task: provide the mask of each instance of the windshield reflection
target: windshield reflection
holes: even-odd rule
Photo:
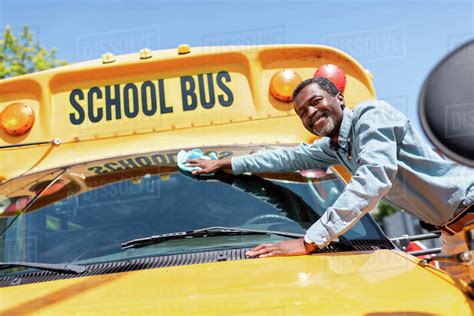
[[[0,232],[5,232],[0,239],[0,261],[22,261],[55,263],[96,262],[167,253],[197,251],[214,247],[248,247],[262,242],[263,237],[241,236],[208,238],[204,241],[183,240],[166,242],[156,247],[147,247],[123,251],[120,246],[125,241],[152,235],[193,230],[206,227],[219,226],[278,231],[303,234],[337,198],[345,186],[331,171],[315,176],[311,173],[268,174],[235,176],[226,172],[219,172],[211,176],[194,177],[187,173],[180,172],[172,162],[157,165],[153,164],[120,169],[103,172],[85,172],[93,167],[113,164],[109,161],[102,164],[86,164],[71,168],[57,179],[58,185],[42,196],[36,196],[39,188],[59,174],[52,172],[35,178],[23,179],[21,185],[9,186],[8,193],[2,185],[0,195],[9,197],[9,204],[18,195],[36,197],[36,202],[24,213],[18,212],[4,213],[0,220]],[[365,217],[344,235],[350,239],[379,239],[383,238],[370,219]]]

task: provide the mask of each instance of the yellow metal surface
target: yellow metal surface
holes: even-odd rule
[[[187,315],[354,315],[471,315],[473,307],[452,281],[434,277],[430,271],[413,264],[391,251],[382,250],[370,253],[353,253],[325,254],[309,256],[247,260],[162,268],[9,287],[0,289],[0,315],[34,314],[39,315],[114,315],[118,314]]]
[[[205,145],[263,143],[273,144],[312,141],[314,136],[305,131],[293,110],[292,103],[278,101],[270,95],[269,88],[271,77],[280,70],[291,69],[304,79],[311,77],[317,67],[322,64],[333,63],[343,68],[347,76],[345,95],[349,106],[353,106],[360,101],[376,97],[373,85],[366,71],[351,57],[333,48],[313,45],[256,46],[251,49],[226,47],[207,47],[195,48],[187,55],[177,55],[175,49],[152,52],[153,57],[141,60],[139,53],[120,56],[105,56],[105,62],[115,58],[115,62],[104,64],[100,59],[0,81],[0,111],[12,102],[21,102],[31,107],[37,115],[35,124],[29,132],[20,137],[13,137],[0,131],[0,146],[46,142],[59,138],[61,145],[35,145],[13,149],[0,149],[0,178],[8,179],[23,174],[78,162],[118,155],[156,150]]]

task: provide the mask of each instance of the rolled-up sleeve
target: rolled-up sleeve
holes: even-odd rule
[[[258,173],[259,172],[287,172],[299,170],[322,168],[330,166],[339,163],[338,159],[330,148],[328,139],[325,138],[317,140],[311,145],[303,143],[295,147],[275,150],[268,150],[253,154],[235,157],[231,159],[233,173],[237,175],[246,172]]]
[[[393,113],[383,108],[367,107],[357,121],[354,129],[360,151],[356,158],[358,167],[352,178],[332,207],[329,207],[320,219],[308,229],[307,234],[312,241],[322,248],[346,231],[370,210],[374,208],[378,202],[390,189],[397,172],[397,144],[403,139],[406,122],[404,117],[393,117]]]

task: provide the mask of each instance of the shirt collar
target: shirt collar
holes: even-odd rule
[[[346,148],[348,141],[349,133],[350,133],[353,116],[353,114],[351,110],[346,107],[345,107],[343,111],[343,118],[341,124],[337,143],[333,142],[332,140],[330,141],[331,145],[331,149],[332,147],[334,149],[339,147]]]

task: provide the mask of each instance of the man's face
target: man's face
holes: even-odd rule
[[[297,96],[294,101],[295,110],[307,130],[316,135],[322,137],[326,136],[331,137],[338,135],[343,116],[344,97],[340,94],[334,97],[319,87],[318,83],[312,83],[303,88]]]

